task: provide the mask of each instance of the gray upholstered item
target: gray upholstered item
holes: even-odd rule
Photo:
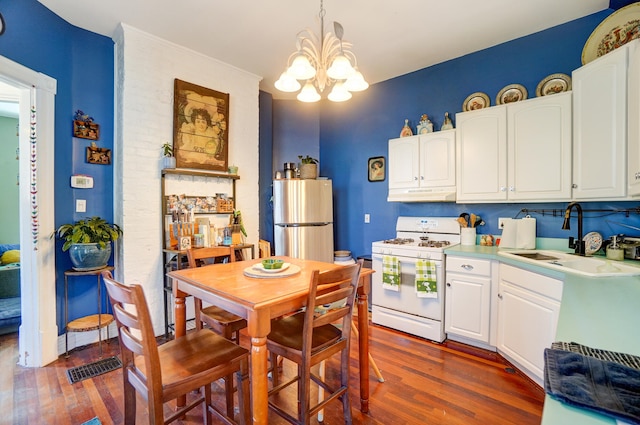
[[[12,264],[0,267],[0,335],[16,332],[21,324],[21,310],[20,287],[20,269],[19,264]]]

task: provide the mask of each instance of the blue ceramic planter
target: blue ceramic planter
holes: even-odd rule
[[[72,244],[68,251],[73,265],[73,269],[77,271],[87,271],[96,270],[105,267],[107,264],[111,254],[111,244],[106,245],[105,248],[100,248],[99,244],[95,243],[89,243],[87,244]]]

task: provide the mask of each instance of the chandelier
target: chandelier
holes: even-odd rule
[[[334,22],[334,35],[330,32],[324,34],[324,23],[325,9],[321,0],[320,5],[320,37],[318,37],[308,28],[299,32],[296,39],[297,51],[290,55],[287,64],[287,68],[275,83],[277,89],[284,92],[295,92],[300,90],[296,99],[305,102],[315,102],[321,100],[321,94],[326,87],[333,86],[327,99],[337,102],[346,101],[352,97],[351,92],[366,90],[369,85],[357,68],[356,56],[351,50],[352,44],[342,40],[344,29],[338,22]]]

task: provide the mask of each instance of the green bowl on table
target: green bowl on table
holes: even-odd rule
[[[269,270],[273,270],[280,269],[283,267],[284,261],[280,259],[264,259],[266,260],[262,260],[262,265],[264,269]]]

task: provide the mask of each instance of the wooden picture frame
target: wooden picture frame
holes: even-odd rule
[[[174,153],[177,168],[190,168],[210,170],[228,171],[228,146],[229,94],[220,92],[176,79],[174,85]]]
[[[90,146],[86,148],[86,162],[92,164],[107,165],[111,165],[111,156],[112,158],[111,150],[107,148],[101,148],[94,146]]]
[[[81,138],[85,139],[94,140],[99,140],[99,125],[92,122],[81,121],[79,120],[73,120],[73,137]]]
[[[380,156],[378,157],[373,157],[369,158],[368,163],[368,181],[373,182],[379,182],[385,180],[386,170],[386,164],[385,157]]]

